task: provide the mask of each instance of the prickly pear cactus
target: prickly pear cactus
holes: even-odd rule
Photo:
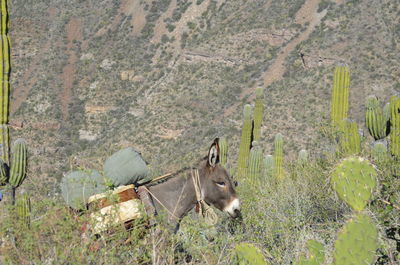
[[[349,102],[350,75],[348,67],[336,67],[334,73],[332,93],[331,112],[331,119],[332,125],[336,127],[342,120],[348,118]]]
[[[238,176],[242,178],[243,178],[247,171],[248,156],[249,156],[251,140],[252,128],[251,110],[251,106],[247,104],[244,106],[243,119],[243,124],[241,137],[240,142],[239,151],[238,172]]]
[[[359,157],[349,157],[342,160],[340,164],[337,165],[332,174],[331,183],[334,189],[342,200],[349,204],[352,209],[358,212],[364,209],[372,195],[373,191],[376,186],[376,182],[377,172],[373,165],[369,163],[369,161]]]
[[[378,247],[377,240],[378,234],[377,229],[369,216],[362,214],[357,214],[356,216],[349,220],[340,232],[335,243],[334,258],[334,265],[350,264],[355,265],[373,264],[375,257],[375,252]]]
[[[325,254],[324,245],[317,241],[313,240],[308,240],[307,243],[307,248],[309,253],[308,258],[303,255],[302,257],[301,255],[296,265],[321,265],[324,263],[325,259]]]
[[[254,111],[254,127],[253,131],[254,135],[254,141],[259,141],[259,140],[261,136],[261,127],[263,119],[264,107],[264,89],[260,87],[256,89],[256,99]]]
[[[16,211],[18,219],[21,221],[28,227],[30,226],[30,222],[31,204],[30,199],[28,195],[26,194],[24,194],[18,198],[16,204]]]
[[[276,134],[274,142],[275,148],[274,159],[275,157],[275,175],[277,179],[282,179],[284,178],[283,159],[283,138],[281,134],[279,133],[277,134]]]
[[[12,154],[9,182],[13,188],[17,188],[20,184],[21,185],[26,176],[27,170],[27,150],[26,143],[24,139],[17,139],[14,144]]]
[[[259,249],[253,245],[249,243],[239,243],[234,250],[236,262],[235,264],[240,265],[268,265]]]
[[[261,147],[256,143],[258,142],[253,141],[252,148],[250,151],[249,161],[248,172],[248,176],[252,185],[255,186],[259,185],[261,183],[262,165],[263,159],[263,155]]]
[[[377,97],[373,95],[372,95],[367,98],[366,109],[366,118],[365,116],[366,125],[372,137],[376,140],[382,139],[382,138],[386,137],[386,125],[388,120],[385,120],[384,114],[379,101]]]
[[[220,153],[220,161],[221,165],[225,167],[227,163],[228,144],[227,139],[225,137],[221,137],[219,141]]]

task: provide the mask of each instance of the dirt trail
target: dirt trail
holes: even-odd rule
[[[306,0],[306,1],[296,14],[295,22],[304,26],[307,23],[309,23],[305,31],[301,32],[298,36],[291,40],[280,52],[274,62],[267,70],[264,74],[264,87],[269,87],[272,83],[281,79],[286,69],[284,64],[288,56],[295,48],[299,44],[304,41],[308,39],[310,35],[314,30],[315,27],[320,23],[322,18],[326,15],[326,10],[322,11],[321,13],[317,13],[318,6],[321,0]],[[230,115],[240,106],[243,98],[249,96],[248,100],[251,101],[255,99],[254,86],[243,90],[237,103],[233,105],[226,109],[223,116],[225,117]]]
[[[10,114],[13,115],[27,99],[32,88],[38,80],[35,76],[37,65],[40,65],[41,60],[43,60],[44,55],[48,52],[53,42],[49,39],[44,45],[44,46],[39,49],[39,54],[35,55],[29,67],[23,75],[22,80],[25,82],[22,82],[22,87],[15,88],[12,92],[12,101],[10,105]],[[48,12],[50,21],[56,16],[58,11],[55,7],[51,7]],[[10,80],[10,81],[12,85],[12,80]],[[12,49],[11,51],[13,56]]]
[[[72,97],[73,93],[73,84],[75,79],[76,65],[77,60],[78,62],[78,57],[74,49],[75,46],[74,41],[82,41],[83,37],[82,30],[82,22],[79,18],[73,17],[69,22],[67,26],[67,38],[68,42],[67,47],[67,52],[69,56],[67,64],[63,69],[62,77],[63,85],[63,89],[59,99],[61,104],[62,115],[64,120],[67,120],[69,116],[68,107]]]

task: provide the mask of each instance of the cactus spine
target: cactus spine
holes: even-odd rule
[[[400,158],[400,112],[399,114],[400,106],[400,100],[397,96],[393,96],[390,100],[391,114],[391,118],[390,143],[390,147],[391,153],[396,159]]]
[[[340,122],[348,117],[349,103],[349,98],[350,76],[348,67],[336,67],[333,80],[332,98],[331,107],[331,121],[333,126],[338,126]]]
[[[284,178],[283,159],[283,138],[281,134],[279,133],[277,134],[276,134],[274,142],[275,150],[274,154],[275,162],[275,177],[279,179],[283,179]]]
[[[243,119],[243,124],[241,137],[239,149],[238,173],[238,176],[243,178],[246,173],[247,169],[248,158],[250,150],[251,139],[252,129],[251,108],[251,106],[247,104],[244,106]]]
[[[16,211],[18,219],[20,220],[28,227],[30,226],[30,222],[31,204],[30,199],[27,194],[23,194],[20,198],[17,199],[16,206]]]
[[[256,89],[256,99],[254,113],[254,128],[253,132],[254,136],[254,141],[259,141],[259,140],[261,136],[261,127],[263,119],[264,105],[264,89],[260,87]]]
[[[384,114],[377,97],[372,95],[367,98],[366,111],[366,115],[365,119],[366,121],[366,125],[372,137],[376,140],[383,139],[386,135],[386,125],[388,120],[386,119],[385,118]]]
[[[227,161],[228,146],[227,139],[225,137],[221,137],[219,141],[220,153],[220,162],[222,166],[226,167]]]
[[[255,186],[259,185],[261,183],[262,165],[263,159],[263,155],[261,147],[254,141],[252,145],[253,145],[252,149],[250,151],[249,161],[248,172],[248,176],[252,185]]]

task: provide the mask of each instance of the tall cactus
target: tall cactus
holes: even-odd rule
[[[264,107],[264,89],[260,87],[256,89],[256,99],[254,113],[254,127],[253,131],[254,137],[254,141],[259,141],[259,140],[261,136],[261,127],[263,119]]]
[[[25,141],[21,139],[15,140],[12,157],[12,161],[10,161],[9,144],[9,112],[10,90],[10,85],[9,80],[11,68],[11,49],[10,40],[8,35],[9,23],[9,18],[7,5],[9,1],[5,0],[1,0],[1,23],[0,27],[1,35],[1,48],[0,55],[1,59],[0,68],[0,79],[1,84],[0,95],[0,156],[2,165],[0,167],[0,185],[4,185],[6,179],[12,188],[12,203],[15,204],[15,188],[19,186],[26,177],[27,163],[27,150]],[[7,172],[6,168],[10,168],[9,172]],[[3,173],[9,174],[6,177]]]
[[[220,158],[220,162],[222,166],[226,167],[227,162],[228,144],[227,139],[225,137],[221,137],[219,141],[220,153],[219,151]]]
[[[346,155],[351,155],[360,153],[361,149],[361,139],[360,135],[358,131],[358,127],[356,122],[352,122],[348,120],[344,120],[339,123],[340,136],[339,139],[340,148],[342,153]]]
[[[399,114],[400,108],[400,99],[396,96],[394,96],[390,98],[391,116],[390,123],[391,121],[390,140],[390,149],[391,153],[396,159],[400,159],[400,112]]]
[[[264,177],[270,177],[274,176],[275,170],[275,161],[273,156],[271,155],[266,155],[264,158],[263,173]]]
[[[261,148],[254,140],[250,152],[248,170],[248,176],[252,185],[254,186],[258,186],[261,182],[262,168],[263,157],[263,153]]]
[[[10,40],[8,34],[9,20],[7,6],[7,0],[1,0],[1,47],[0,58],[1,56],[0,71],[1,84],[0,95],[1,104],[0,109],[0,141],[1,147],[0,154],[0,158],[7,163],[9,162],[9,140],[8,142],[9,134],[8,126],[9,110],[10,88],[9,78],[10,74],[10,66],[11,62],[10,55]]]
[[[350,76],[348,67],[336,67],[333,80],[332,98],[331,107],[331,121],[333,126],[338,126],[340,122],[348,117],[349,103],[349,98]]]
[[[385,119],[382,108],[379,101],[377,97],[373,95],[372,95],[367,98],[366,109],[366,118],[365,116],[366,126],[370,133],[374,138],[376,140],[382,139],[382,138],[386,137],[386,133],[387,129],[386,127],[387,123],[388,120],[385,120]]]
[[[274,153],[275,163],[275,177],[278,179],[282,179],[284,178],[283,159],[283,138],[281,134],[279,133],[275,135],[274,145],[275,149]]]
[[[251,110],[251,106],[247,104],[244,106],[243,119],[243,124],[241,137],[239,149],[238,173],[239,177],[243,178],[246,173],[247,169],[248,158],[250,150],[251,141],[252,127]]]
[[[16,211],[18,219],[23,222],[25,226],[29,227],[31,225],[30,224],[31,204],[30,199],[27,194],[23,194],[20,198],[17,199],[16,206]]]
[[[9,182],[13,188],[16,188],[21,185],[26,176],[27,170],[27,150],[26,143],[24,139],[17,139],[14,143],[12,155],[12,159],[11,163],[10,174]]]

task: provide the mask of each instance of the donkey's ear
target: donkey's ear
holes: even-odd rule
[[[211,146],[209,150],[208,157],[208,164],[210,167],[214,167],[215,165],[219,163],[219,156],[220,152],[219,145],[219,138],[216,138]]]

